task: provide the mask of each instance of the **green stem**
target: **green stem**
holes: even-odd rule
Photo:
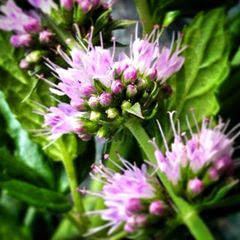
[[[127,234],[127,233],[123,231],[123,232],[118,233],[110,237],[109,240],[119,240],[124,239],[125,236],[126,238]]]
[[[158,174],[160,179],[174,203],[179,210],[180,216],[183,222],[189,229],[193,236],[198,240],[210,240],[214,239],[211,233],[205,224],[199,216],[195,208],[188,203],[184,200],[176,195],[175,194],[170,183],[167,178],[162,172],[158,171]],[[156,161],[154,153],[155,151],[154,146],[148,141],[150,141],[149,137],[137,119],[131,119],[125,123],[126,126],[134,136],[145,153],[147,157],[152,163],[156,164]]]
[[[148,0],[135,0],[135,3],[138,14],[143,27],[143,30],[145,34],[149,34],[152,30],[154,23],[153,25],[152,15],[151,15],[147,1]]]
[[[71,192],[74,204],[74,206],[78,213],[84,213],[84,209],[81,197],[77,190],[78,186],[77,178],[73,163],[73,159],[70,157],[68,152],[61,138],[60,140],[59,138],[58,142],[62,152],[63,156],[63,164],[65,168],[68,179]]]

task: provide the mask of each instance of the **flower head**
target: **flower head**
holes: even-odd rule
[[[174,143],[169,147],[163,133],[160,123],[159,126],[165,144],[166,150],[165,154],[162,153],[155,144],[156,148],[155,154],[160,170],[165,173],[169,180],[172,182],[173,186],[179,189],[182,183],[187,183],[188,193],[193,197],[203,192],[204,188],[216,182],[219,178],[223,179],[227,176],[229,171],[233,166],[232,155],[234,151],[234,141],[240,133],[238,132],[234,134],[236,128],[228,133],[226,131],[227,126],[220,121],[215,127],[211,127],[211,122],[207,119],[203,119],[201,128],[200,129],[196,123],[196,130],[198,131],[194,132],[190,125],[189,119],[187,117],[187,124],[189,128],[190,135],[189,139],[185,133],[181,133],[180,129],[176,130],[174,124],[173,116],[174,112],[170,113],[170,120],[174,135]],[[194,114],[193,117],[196,122]]]
[[[111,233],[123,224],[125,231],[130,232],[136,231],[138,229],[146,226],[149,222],[149,218],[157,220],[159,216],[161,218],[167,207],[167,205],[160,196],[161,188],[156,179],[152,176],[148,174],[146,166],[144,165],[140,168],[131,164],[125,160],[121,159],[124,168],[117,165],[123,173],[115,172],[103,166],[102,164],[93,166],[93,170],[92,177],[104,183],[102,191],[98,193],[89,192],[85,189],[80,190],[80,192],[90,194],[101,197],[104,201],[105,209],[87,213],[90,214],[99,214],[105,220],[110,222],[105,227],[110,227],[109,234]]]
[[[48,128],[47,129],[43,131],[48,134],[50,140],[55,140],[61,136],[62,135],[68,133],[75,133],[79,135],[85,135],[84,129],[80,122],[78,120],[79,116],[79,112],[70,105],[65,103],[60,103],[59,105],[55,107],[51,107],[46,109],[47,113],[41,113],[40,111],[40,114],[44,115],[44,126]]]
[[[115,57],[115,41],[113,46],[113,50],[104,49],[103,45],[94,47],[91,41],[93,32],[90,34],[87,47],[82,43],[82,47],[76,47],[70,52],[70,56],[66,54],[59,48],[59,53],[68,64],[69,68],[63,68],[58,66],[50,61],[48,61],[48,65],[56,74],[60,81],[58,84],[51,84],[51,90],[54,94],[68,96],[70,104],[78,109],[84,116],[81,120],[84,124],[90,121],[95,127],[95,131],[86,131],[91,135],[101,136],[103,138],[109,138],[120,128],[125,118],[129,116],[132,112],[131,108],[137,105],[139,110],[136,115],[142,118],[154,115],[154,109],[160,104],[159,99],[164,99],[163,89],[166,79],[179,70],[185,59],[179,56],[181,50],[178,44],[176,51],[167,48],[169,53],[168,56],[163,55],[158,42],[158,36],[156,29],[150,36],[140,39],[137,36],[134,42],[130,44],[130,48],[129,55],[122,53]],[[164,57],[164,64],[159,64]],[[169,66],[169,71],[166,71],[167,66]]]
[[[37,13],[29,12],[25,12],[20,8],[17,6],[13,0],[8,0],[6,4],[0,7],[0,11],[2,14],[0,17],[0,29],[2,29],[6,31],[14,31],[19,34],[20,33],[34,32],[38,32],[40,29],[40,21],[36,14]]]

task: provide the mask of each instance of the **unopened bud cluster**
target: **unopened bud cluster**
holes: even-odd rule
[[[116,131],[120,130],[124,122],[131,114],[142,119],[151,118],[154,114],[166,95],[164,91],[167,87],[166,80],[181,68],[185,58],[179,56],[181,50],[178,44],[175,50],[164,47],[160,48],[157,38],[152,42],[153,35],[158,31],[154,30],[152,34],[144,39],[140,39],[136,36],[135,40],[130,47],[130,57],[123,52],[116,56],[114,56],[115,49],[113,47],[113,52],[100,46],[93,46],[91,41],[87,49],[75,48],[70,53],[70,57],[60,50],[60,54],[69,65],[67,69],[58,66],[50,61],[48,61],[49,67],[56,73],[61,81],[50,89],[54,94],[68,96],[70,106],[81,114],[80,120],[85,135],[92,136],[97,136],[101,138],[110,138]]]

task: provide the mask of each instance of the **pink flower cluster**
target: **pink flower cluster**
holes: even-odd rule
[[[85,189],[81,189],[80,192],[103,198],[105,205],[105,209],[89,212],[86,214],[91,215],[100,215],[105,220],[109,222],[101,228],[110,227],[109,234],[110,234],[119,228],[123,223],[124,227],[124,230],[131,233],[141,228],[147,227],[148,224],[162,219],[167,212],[167,205],[159,193],[161,192],[161,188],[156,179],[148,175],[146,166],[144,165],[140,168],[134,165],[123,159],[121,159],[122,167],[118,166],[122,173],[118,173],[111,170],[102,165],[103,164],[93,166],[93,173],[90,175],[95,179],[104,183],[102,191],[97,193],[91,192]],[[91,229],[88,234],[93,234],[97,230],[101,230],[97,228],[98,229]]]
[[[130,44],[130,48],[129,55],[123,52],[115,57],[115,46],[112,52],[108,49],[104,49],[103,46],[93,46],[90,38],[88,48],[83,45],[76,47],[70,52],[70,57],[59,49],[60,53],[69,66],[68,68],[62,68],[48,60],[48,66],[53,70],[60,81],[58,84],[50,83],[52,93],[61,96],[68,96],[70,104],[73,108],[81,113],[82,130],[80,134],[84,133],[84,139],[86,139],[86,135],[96,135],[102,138],[107,138],[120,128],[127,112],[135,103],[141,106],[141,114],[143,117],[151,112],[158,103],[159,96],[162,94],[162,88],[165,84],[166,80],[180,69],[184,62],[184,58],[180,54],[182,50],[178,43],[175,49],[165,47],[161,48],[158,42],[157,32],[155,29],[150,36],[141,39],[136,36],[135,41]]]
[[[10,40],[11,44],[15,47],[28,47],[32,44],[34,36],[38,35],[39,41],[42,43],[48,43],[53,34],[49,31],[42,28],[40,16],[38,15],[36,11],[32,10],[25,12],[19,7],[15,3],[13,0],[8,0],[6,4],[0,7],[0,11],[2,14],[0,17],[0,29],[8,31],[14,32]],[[44,10],[45,11],[50,11],[51,7],[55,6],[52,0],[44,1],[38,1],[28,0],[31,4]]]
[[[174,135],[174,140],[170,147],[168,146],[162,130],[161,126],[159,125],[162,136],[165,144],[166,150],[165,155],[160,151],[155,144],[156,148],[155,154],[160,170],[165,173],[168,178],[172,183],[174,187],[180,191],[186,189],[188,192],[188,196],[195,197],[204,191],[204,189],[213,184],[218,180],[231,174],[233,167],[232,155],[234,151],[233,143],[240,133],[234,134],[236,128],[225,134],[227,126],[220,121],[213,129],[211,126],[211,122],[207,119],[203,119],[201,129],[196,124],[197,132],[195,133],[191,127],[187,117],[187,125],[189,126],[190,138],[187,138],[186,134],[180,132],[180,129],[176,130],[174,124],[173,116],[174,112],[169,114]]]

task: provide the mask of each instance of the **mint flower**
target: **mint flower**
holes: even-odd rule
[[[85,129],[86,133],[90,135],[96,135],[101,138],[109,138],[123,126],[124,120],[132,114],[143,119],[153,117],[159,104],[164,100],[164,88],[166,80],[180,69],[184,62],[184,58],[179,56],[182,50],[178,42],[175,48],[160,47],[158,42],[159,38],[156,28],[151,34],[143,39],[141,39],[136,35],[135,40],[130,44],[129,55],[123,52],[115,56],[115,43],[112,50],[102,48],[104,46],[93,46],[91,41],[92,33],[91,33],[88,46],[86,48],[82,43],[80,47],[75,47],[68,56],[59,48],[60,54],[69,66],[68,68],[63,68],[48,60],[48,65],[55,73],[60,82],[57,84],[50,83],[52,93],[61,96],[66,95],[69,99],[69,103],[83,115],[80,119]]]
[[[148,174],[146,166],[144,164],[140,169],[135,165],[130,164],[127,160],[121,159],[123,167],[118,166],[117,164],[113,162],[119,169],[122,173],[119,173],[107,168],[101,164],[99,165],[94,165],[90,175],[95,179],[103,183],[103,188],[101,192],[91,192],[85,189],[78,190],[82,193],[99,197],[104,199],[105,209],[89,212],[86,214],[91,215],[100,215],[102,219],[108,221],[108,223],[102,227],[90,230],[88,234],[93,234],[97,231],[106,228],[110,228],[108,234],[112,233],[121,226],[123,226],[124,230],[131,233],[155,223],[164,217],[168,207],[162,196],[161,187],[155,178]]]
[[[174,132],[174,138],[173,143],[169,146],[166,140],[161,127],[159,123],[160,131],[165,144],[166,151],[164,155],[158,148],[156,144],[154,144],[156,148],[155,155],[157,159],[160,170],[165,173],[168,178],[172,183],[175,189],[191,198],[201,194],[207,187],[212,186],[219,181],[226,179],[227,177],[231,175],[233,168],[233,161],[232,157],[234,150],[234,141],[240,134],[237,130],[238,126],[226,134],[227,123],[226,126],[220,119],[216,127],[211,127],[211,122],[207,119],[203,119],[201,128],[196,124],[197,131],[195,133],[190,125],[188,118],[187,119],[187,123],[189,130],[191,136],[187,137],[186,133],[181,133],[180,129],[176,130],[173,119],[174,112],[170,113],[170,114],[170,118],[173,134]],[[183,193],[186,188],[187,192]],[[193,117],[195,119],[194,114]]]
[[[39,32],[41,23],[39,18],[36,12],[32,11],[28,12],[24,12],[22,9],[17,6],[13,0],[8,0],[5,5],[4,5],[0,7],[0,11],[2,14],[0,17],[0,29],[7,31],[13,31],[19,36],[21,36],[28,33],[32,33]]]
[[[42,106],[45,110],[45,112],[35,111],[35,112],[44,116],[45,125],[47,128],[42,130],[40,134],[48,135],[49,136],[49,140],[55,141],[57,139],[62,135],[68,133],[73,133],[78,134],[81,138],[85,140],[89,140],[89,136],[85,133],[84,129],[82,126],[81,122],[79,122],[80,113],[70,105],[65,103],[60,103],[58,106],[54,107],[47,108],[43,106]]]

